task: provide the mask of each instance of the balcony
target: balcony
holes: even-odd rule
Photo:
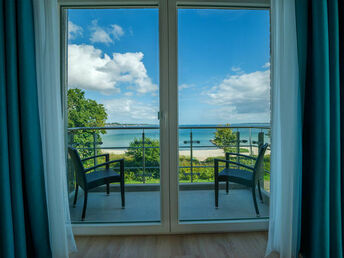
[[[100,128],[70,128],[68,136],[69,144],[77,148],[82,157],[90,156],[101,153],[109,153],[111,159],[125,158],[126,209],[121,209],[119,184],[111,184],[110,189],[111,193],[107,196],[105,186],[98,187],[89,194],[87,210],[85,222],[160,222],[160,205],[159,128],[155,126],[111,126]],[[219,203],[219,209],[214,209],[214,158],[225,158],[225,150],[252,156],[257,156],[259,147],[266,142],[270,144],[270,128],[266,126],[242,126],[238,127],[226,126],[179,126],[179,217],[181,221],[244,219],[256,218],[250,189],[238,184],[230,183],[228,195],[225,190],[225,184],[220,184]],[[264,163],[265,173],[262,185],[263,202],[257,201],[261,218],[268,217],[269,211],[270,169],[270,149],[265,154]],[[78,194],[78,203],[74,208],[70,206],[71,220],[76,223],[81,222],[81,217],[83,201],[82,194]],[[74,193],[75,178],[73,169],[69,162],[68,171],[68,187],[71,201],[73,199]],[[232,140],[221,146],[215,138],[215,132],[227,133],[230,131]],[[88,162],[85,166],[92,166],[101,161],[96,159]],[[234,160],[252,165],[241,158]]]

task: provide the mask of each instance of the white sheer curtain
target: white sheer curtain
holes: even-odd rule
[[[70,221],[67,190],[64,137],[64,125],[61,104],[60,67],[59,44],[59,30],[57,0],[33,0],[35,29],[36,56],[37,78],[40,118],[43,152],[47,201],[49,223],[50,235],[50,241],[53,257],[68,257],[68,253],[76,249]]]
[[[300,223],[299,216],[301,207],[300,206],[302,157],[301,140],[302,121],[301,114],[301,102],[299,86],[297,50],[296,25],[295,10],[295,0],[271,0],[271,9],[272,43],[273,50],[272,65],[273,63],[272,92],[272,129],[271,180],[270,215],[267,255],[272,251],[276,251],[280,253],[280,257],[296,257],[299,247],[299,239]]]

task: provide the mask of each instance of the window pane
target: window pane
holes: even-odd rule
[[[211,220],[256,218],[256,212],[252,197],[252,182],[253,172],[233,164],[226,168],[225,163],[220,163],[219,168],[220,175],[218,208],[214,209],[215,203],[214,182],[215,178],[214,163],[214,158],[225,159],[225,152],[231,152],[246,155],[257,158],[259,147],[270,142],[270,44],[269,10],[235,10],[179,9],[178,14],[178,60],[179,98],[179,216],[181,221],[196,220]],[[269,208],[269,179],[270,149],[265,152],[264,160],[266,171],[260,170],[261,176],[260,182],[262,189],[263,204],[259,199],[258,187],[256,191],[260,217],[267,217]],[[252,159],[232,155],[229,160],[253,167],[255,163]],[[229,193],[226,195],[226,182],[229,178]]]
[[[125,209],[122,209],[120,183],[120,167],[118,162],[110,165],[110,170],[105,166],[87,172],[85,179],[77,167],[77,163],[70,157],[68,164],[69,191],[71,198],[71,217],[73,222],[81,222],[84,199],[84,192],[80,188],[75,208],[72,204],[75,193],[75,183],[79,184],[82,189],[88,192],[88,199],[85,222],[160,222],[160,128],[157,114],[159,110],[159,42],[158,9],[69,9],[68,14],[68,126],[69,144],[76,148],[82,159],[101,154],[109,154],[109,160],[124,159]],[[97,159],[91,159],[83,162],[86,169],[106,161],[106,155]],[[106,183],[110,180],[110,195],[106,194]]]

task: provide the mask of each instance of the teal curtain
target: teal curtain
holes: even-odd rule
[[[296,12],[300,78],[300,86],[303,93],[303,141],[302,145],[303,151],[302,190],[301,241],[301,253],[306,257],[317,257],[321,258],[332,257],[343,257],[343,166],[344,162],[343,149],[343,138],[344,102],[343,94],[344,88],[343,56],[344,48],[343,36],[344,32],[343,20],[344,13],[343,0],[295,0]]]
[[[342,101],[341,106],[341,114],[344,114],[344,103],[343,105],[344,99],[344,49],[342,48],[341,47],[340,56],[340,60],[342,60],[341,64],[340,62],[340,66],[341,82],[340,80],[341,85],[340,96]],[[342,225],[342,248],[344,249],[344,167],[342,164],[341,171],[341,195]],[[342,30],[342,33],[340,33],[339,44],[344,47],[344,15],[344,1],[343,1],[339,3],[339,10],[343,14],[339,16],[339,26]],[[341,119],[341,156],[343,159],[344,153],[344,119]],[[344,256],[344,250],[343,251],[343,258]]]
[[[43,170],[40,128],[38,106],[35,64],[34,31],[32,3],[30,0],[0,0],[0,208],[0,257],[51,257]]]

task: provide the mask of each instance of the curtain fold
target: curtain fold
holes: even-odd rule
[[[48,222],[46,204],[40,129],[38,107],[36,76],[32,1],[27,1],[0,0],[0,153],[0,233],[1,237],[0,246],[0,257],[51,257],[49,238]]]
[[[296,29],[295,4],[294,0],[271,0],[271,7],[272,45],[273,50],[272,61],[272,117],[271,168],[270,211],[268,244],[266,254],[275,251],[279,253],[281,257],[298,257],[300,228],[301,190],[302,149],[301,143],[302,129],[301,116],[302,112],[301,99],[302,97],[299,86]]]
[[[344,48],[342,47],[339,50],[340,60],[342,60],[343,61],[339,64],[340,66],[340,74],[342,75],[340,81],[340,91],[341,107],[340,105],[341,114],[344,114],[344,104],[343,106],[344,98],[344,60]],[[342,163],[341,170],[341,195],[342,227],[342,248],[344,248],[344,167]],[[341,144],[341,157],[343,157],[344,155],[344,119],[341,119]],[[344,15],[339,15],[339,27],[343,32],[344,28]],[[344,1],[340,1],[338,5],[339,14],[340,13],[344,14]],[[343,33],[339,33],[339,46],[343,46],[344,46],[344,31]],[[344,255],[344,249],[343,251],[343,257]]]
[[[303,129],[302,210],[301,251],[304,257],[343,257],[343,243],[342,210],[343,202],[342,163],[343,157],[341,139],[341,125],[343,125],[343,107],[344,103],[342,96],[344,76],[343,69],[343,54],[344,48],[343,41],[344,27],[340,17],[344,15],[343,5],[342,1],[334,0],[326,1],[295,1],[297,12],[298,48],[300,69],[300,86],[304,96]]]
[[[49,1],[33,0],[35,32],[38,100],[40,117],[44,166],[46,184],[47,204],[50,234],[50,243],[53,257],[68,257],[68,253],[76,250],[70,219],[69,206],[67,188],[64,130],[64,124],[61,99],[60,68],[60,49],[59,44],[60,40],[59,29],[57,1]]]

